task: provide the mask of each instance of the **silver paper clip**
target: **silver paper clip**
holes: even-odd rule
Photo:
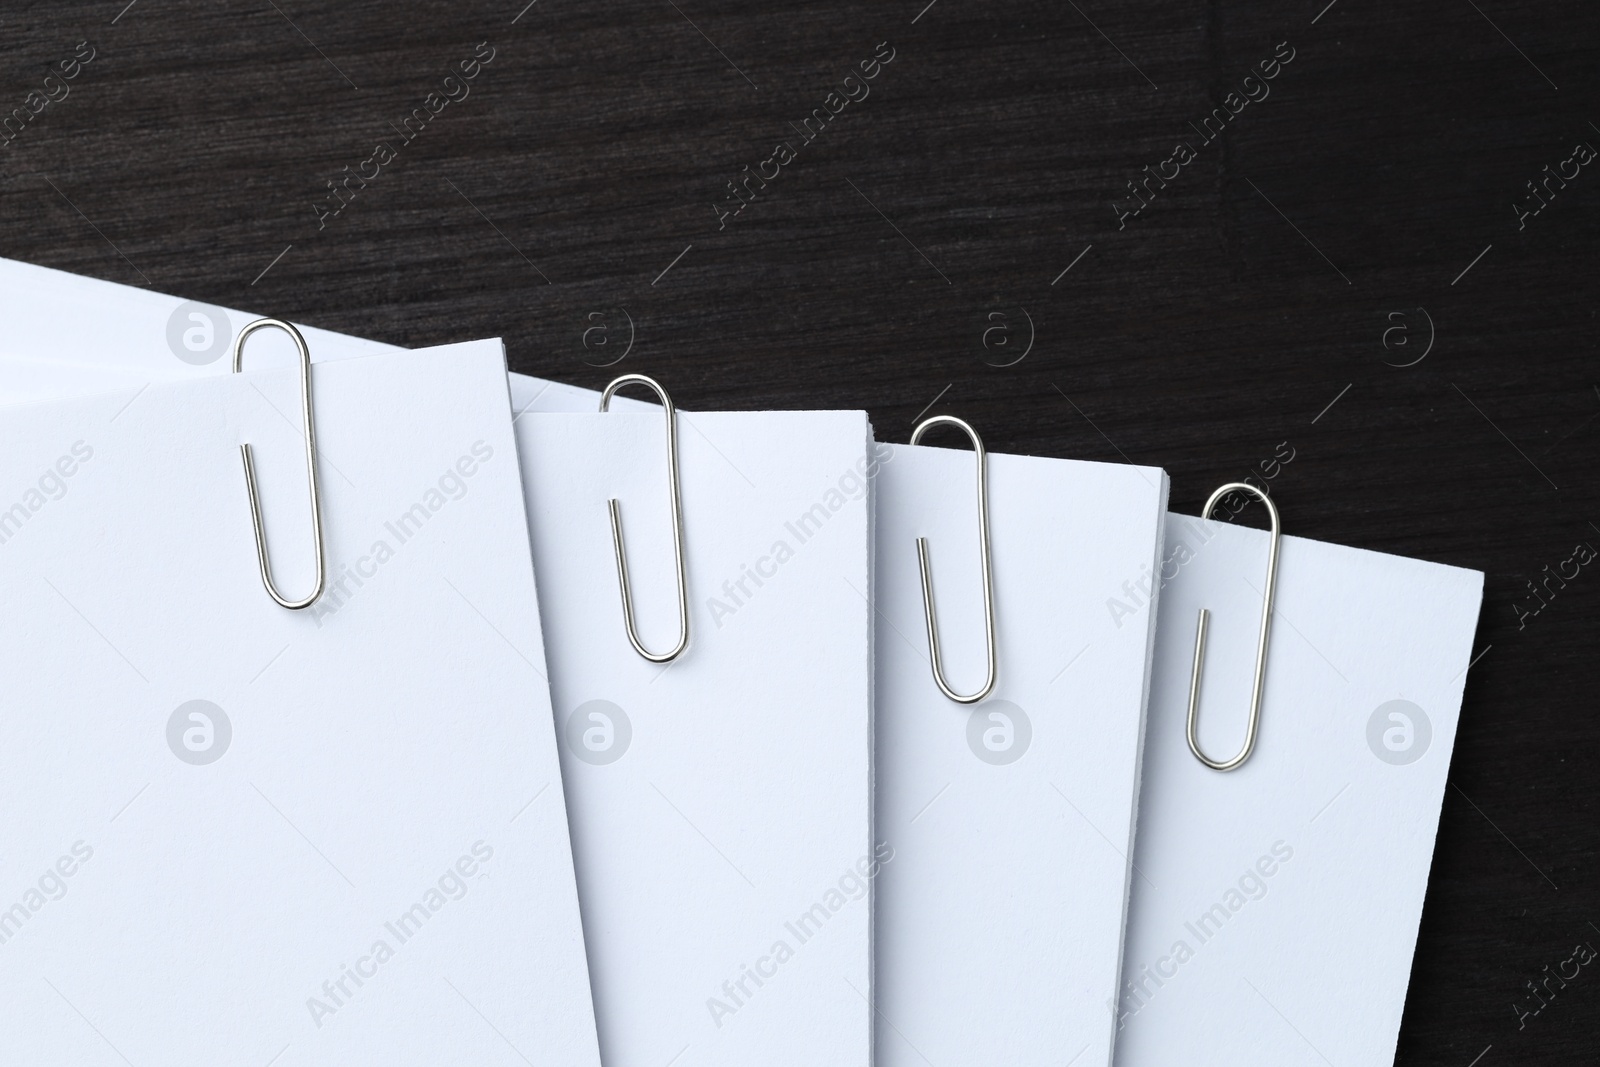
[[[912,432],[910,444],[917,445],[927,430],[942,425],[956,426],[969,437],[975,449],[980,550],[987,650],[987,678],[981,689],[969,695],[956,693],[944,677],[929,559],[927,539],[918,537],[917,542],[925,616],[933,677],[938,687],[948,699],[963,704],[976,704],[991,694],[997,682],[997,653],[992,588],[992,564],[988,530],[988,505],[985,449],[977,432],[964,420],[951,416],[934,416],[923,421]]]
[[[278,319],[264,318],[250,323],[238,335],[233,347],[233,373],[241,373],[244,343],[256,331],[265,328],[279,328],[289,335],[298,350],[300,365],[301,400],[315,558],[315,581],[313,590],[302,600],[290,600],[280,593],[272,577],[250,443],[241,444],[241,451],[262,581],[269,595],[282,607],[293,610],[305,609],[320,597],[325,585],[324,542],[320,519],[320,503],[316,463],[316,450],[311,388],[311,361],[307,345],[302,335],[292,324]]]
[[[1275,591],[1281,533],[1279,513],[1267,493],[1249,483],[1231,482],[1218,488],[1210,497],[1201,513],[1202,518],[1208,517],[1215,506],[1228,493],[1238,491],[1254,496],[1264,504],[1270,517],[1270,539],[1267,572],[1258,640],[1254,680],[1246,738],[1242,748],[1232,759],[1221,762],[1209,758],[1200,748],[1198,737],[1198,707],[1209,615],[1207,608],[1200,608],[1192,671],[1187,718],[1187,744],[1195,757],[1206,766],[1217,771],[1232,771],[1245,763],[1251,756],[1258,732]]]
[[[609,512],[626,634],[635,652],[652,663],[671,662],[687,648],[690,634],[686,577],[682,536],[681,497],[678,469],[678,456],[675,409],[670,397],[659,383],[646,375],[632,374],[619,377],[610,383],[603,392],[599,410],[606,413],[612,396],[620,389],[631,384],[639,384],[653,390],[662,402],[665,416],[670,504],[673,541],[676,564],[678,605],[680,633],[676,645],[668,652],[659,654],[648,651],[638,636],[624,545],[619,500],[609,499]]]

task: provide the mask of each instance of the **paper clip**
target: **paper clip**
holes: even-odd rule
[[[240,445],[253,523],[261,577],[268,594],[282,607],[296,611],[310,606],[323,592],[325,580],[323,535],[320,520],[320,505],[316,463],[316,450],[311,388],[311,361],[307,344],[298,330],[289,322],[264,317],[252,322],[240,331],[233,348],[233,373],[241,373],[244,343],[257,329],[278,328],[287,333],[295,344],[299,354],[302,409],[315,558],[315,582],[312,592],[302,600],[291,601],[279,592],[272,578],[251,447],[248,443]]]
[[[612,395],[629,384],[639,384],[653,390],[661,400],[665,414],[669,488],[673,541],[676,563],[680,635],[676,644],[670,651],[662,654],[653,653],[644,646],[637,633],[621,522],[619,501],[615,498],[609,499],[609,513],[626,633],[633,648],[640,656],[653,663],[671,662],[685,650],[689,641],[689,620],[686,577],[682,537],[681,496],[678,469],[678,456],[675,409],[670,397],[659,383],[643,374],[629,374],[617,378],[608,385],[602,394],[599,411],[607,412]]]
[[[1238,491],[1254,496],[1266,506],[1270,519],[1270,538],[1267,572],[1259,634],[1253,687],[1246,739],[1239,753],[1225,762],[1214,761],[1202,752],[1198,738],[1198,707],[1209,615],[1207,608],[1200,608],[1192,672],[1187,718],[1187,739],[1190,750],[1197,759],[1211,769],[1224,772],[1236,769],[1250,758],[1257,738],[1268,650],[1281,536],[1279,513],[1267,493],[1248,483],[1230,482],[1217,489],[1210,497],[1201,513],[1202,518],[1208,517],[1215,506],[1228,493]]]
[[[954,416],[934,416],[923,421],[913,431],[909,443],[917,445],[926,431],[941,424],[957,427],[967,435],[974,446],[977,472],[977,494],[979,518],[979,543],[981,556],[987,650],[987,678],[981,689],[970,695],[956,693],[944,677],[930,567],[927,538],[918,537],[917,542],[925,616],[933,677],[938,687],[949,700],[964,704],[976,704],[991,694],[997,682],[997,653],[992,588],[992,565],[988,528],[988,505],[985,449],[979,436],[970,424]]]

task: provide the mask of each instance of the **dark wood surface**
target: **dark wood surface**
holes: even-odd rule
[[[1529,183],[1600,140],[1600,8],[1574,0],[1219,2],[976,0],[745,3],[732,0],[525,1],[127,0],[75,3],[10,0],[0,11],[0,115],[18,106],[85,40],[95,57],[0,153],[2,255],[411,346],[503,334],[516,369],[598,387],[620,367],[662,376],[686,408],[867,407],[882,439],[901,441],[928,407],[967,416],[997,450],[1156,464],[1172,472],[1174,509],[1194,512],[1215,484],[1251,473],[1286,441],[1296,457],[1272,480],[1289,532],[1485,570],[1486,595],[1400,1042],[1402,1065],[1593,1064],[1600,1044],[1600,971],[1590,967],[1520,1029],[1515,1005],[1581,941],[1600,946],[1598,568],[1587,567],[1534,616],[1528,582],[1600,539],[1600,391],[1595,339],[1600,163],[1582,167],[1538,214],[1518,220]],[[494,59],[407,144],[395,128],[483,41]],[[885,41],[895,56],[810,144],[795,128]],[[1209,145],[1193,129],[1265,59],[1294,55]],[[737,217],[718,223],[729,183],[783,142],[796,154]],[[1138,215],[1118,224],[1130,181],[1169,157],[1180,140],[1197,153]],[[330,180],[358,170],[382,141],[398,153],[337,216],[320,219]]]

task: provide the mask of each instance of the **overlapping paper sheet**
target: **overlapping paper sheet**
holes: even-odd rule
[[[877,479],[877,698],[878,836],[895,850],[878,881],[877,1062],[885,1067],[937,1064],[1106,1064],[1115,1024],[1105,1005],[1117,986],[1155,613],[1154,577],[1167,498],[1167,477],[1160,469],[989,453],[988,468],[999,681],[991,698],[975,705],[956,704],[939,691],[931,674],[916,539],[928,539],[945,672],[958,693],[974,693],[986,677],[984,614],[972,452],[939,447],[879,446],[885,458]]]
[[[651,663],[634,652],[625,635],[606,502],[619,500],[641,637],[647,649],[669,650],[679,636],[662,417],[656,412],[540,414],[518,420],[519,438],[566,783],[604,1058],[610,1067],[658,1067],[678,1056],[682,1065],[815,1064],[868,1065],[871,1033],[871,881],[879,862],[871,831],[871,582],[868,489],[870,428],[862,412],[678,413],[691,635],[688,651],[667,665]]]
[[[318,369],[315,392],[329,589],[309,611],[289,612],[270,599],[259,575],[239,445],[253,445],[275,580],[293,596],[311,587],[313,562],[296,373],[267,370],[10,407],[0,422],[0,587],[8,621],[0,653],[10,712],[0,719],[0,770],[7,796],[0,890],[0,1062],[23,1064],[331,1064],[599,1062],[500,343],[480,343],[350,360]]]
[[[1199,720],[1200,747],[1215,760],[1226,760],[1241,749],[1248,715],[1268,542],[1266,531],[1174,515],[1168,518],[1157,645],[1121,995],[1116,1063],[1121,1067],[1163,1067],[1175,1063],[1268,1063],[1290,1067],[1387,1067],[1393,1060],[1482,591],[1481,573],[1285,535],[1282,544],[1259,739],[1246,764],[1227,774],[1207,769],[1189,752],[1185,724],[1198,610],[1211,609]]]

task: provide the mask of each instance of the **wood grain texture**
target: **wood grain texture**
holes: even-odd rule
[[[902,442],[924,408],[962,414],[999,450],[1157,464],[1172,472],[1174,509],[1193,512],[1217,483],[1250,473],[1287,441],[1296,456],[1271,482],[1291,533],[1486,570],[1487,592],[1402,1033],[1400,1064],[1588,1063],[1600,1045],[1600,972],[1586,971],[1521,1028],[1513,1005],[1581,940],[1600,944],[1597,663],[1600,575],[1586,569],[1534,617],[1527,583],[1600,536],[1594,463],[1600,443],[1595,334],[1600,167],[1586,167],[1520,228],[1514,205],[1581,140],[1599,146],[1600,9],[1572,0],[1126,2],[735,0],[518,1],[145,0],[74,3],[13,0],[0,9],[0,115],[15,107],[84,39],[96,57],[0,154],[3,255],[411,346],[503,334],[516,369],[599,387],[635,324],[625,369],[661,376],[686,408],[867,407],[882,438]],[[328,181],[358,167],[481,41],[495,52],[464,100],[447,105],[335,218],[317,219]],[[1208,144],[1192,129],[1285,41],[1295,58]],[[895,56],[810,144],[795,129],[883,41]],[[1181,140],[1199,145],[1194,159],[1122,227],[1113,205]],[[797,152],[737,218],[718,223],[727,185],[782,142]]]

